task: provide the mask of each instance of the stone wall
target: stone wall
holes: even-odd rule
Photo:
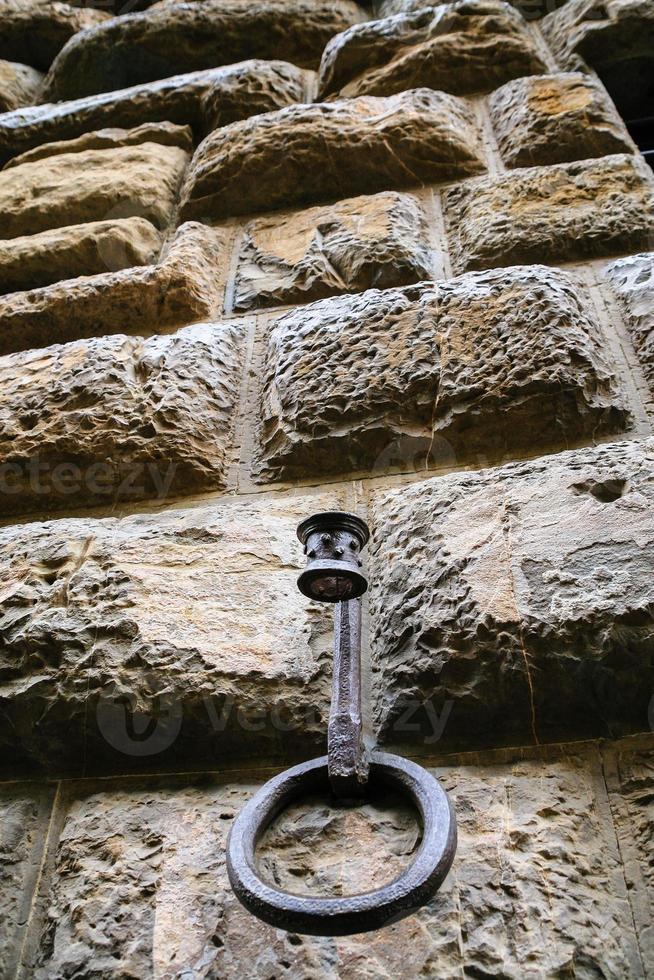
[[[438,7],[421,0],[200,0],[121,3],[0,0],[0,601],[0,979],[281,980],[409,978],[646,978],[654,968],[654,178],[622,119],[638,103],[654,41],[651,0],[557,0],[538,10],[497,0],[460,0]],[[420,761],[442,779],[456,804],[460,849],[441,892],[416,915],[375,933],[341,938],[300,936],[264,925],[239,906],[226,881],[224,846],[234,813],[272,772],[324,752],[331,685],[331,616],[295,589],[303,557],[294,532],[299,519],[326,508],[356,511],[371,527],[364,620],[366,740]],[[261,873],[292,892],[341,895],[383,884],[410,861],[420,829],[405,800],[373,790],[360,808],[312,797],[285,811],[260,844]]]

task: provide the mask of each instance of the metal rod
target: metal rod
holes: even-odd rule
[[[368,779],[369,765],[363,741],[361,699],[361,603],[359,599],[337,603],[334,614],[334,658],[332,696],[328,733],[328,771],[330,783],[335,796],[344,799],[362,797]]]

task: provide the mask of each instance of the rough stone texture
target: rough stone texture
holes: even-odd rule
[[[434,272],[425,215],[417,199],[405,194],[388,192],[346,200],[329,207],[318,207],[285,216],[255,219],[246,226],[240,250],[236,277],[235,308],[242,310],[271,305],[307,302],[342,292],[357,292],[373,287],[386,288],[430,278]]]
[[[291,106],[216,130],[199,146],[187,175],[182,213],[185,217],[226,216],[372,192],[403,185],[463,177],[485,169],[475,119],[469,107],[455,97],[423,88],[387,98],[363,98],[330,103]]]
[[[47,826],[46,822],[51,793],[42,786],[23,784],[0,784],[0,910],[0,975],[4,978],[13,977],[18,960],[25,924],[29,915],[30,902],[36,875],[41,860],[43,840]]]
[[[460,0],[454,3],[430,7],[421,11],[357,25],[332,39],[323,53],[319,77],[319,97],[340,91],[341,96],[386,95],[421,86],[462,94],[490,89],[512,78],[545,71],[546,67],[520,14],[508,4],[492,0]]]
[[[616,748],[607,758],[607,780],[614,817],[620,841],[625,875],[630,893],[636,931],[644,962],[651,972],[654,967],[654,748],[631,747],[627,744]],[[654,730],[654,700],[650,704],[651,726]]]
[[[583,73],[566,73],[510,81],[493,93],[489,100],[490,115],[503,161],[509,167],[525,167],[542,164],[554,164],[633,151],[633,146],[624,125],[601,83]]]
[[[5,166],[5,170],[48,157],[63,154],[102,149],[139,145],[149,143],[178,147],[190,154],[193,150],[193,135],[190,126],[181,126],[166,122],[155,122],[128,129],[115,127],[103,129],[81,135],[75,139],[45,143],[9,160]]]
[[[416,915],[372,934],[333,938],[300,936],[273,929],[247,914],[237,903],[227,883],[223,852],[230,821],[254,787],[243,783],[220,784],[214,779],[185,786],[172,783],[81,786],[67,805],[66,818],[55,861],[55,872],[46,902],[48,927],[34,971],[35,980],[82,973],[105,978],[202,976],[216,980],[268,980],[272,977],[366,980],[379,977],[501,976],[511,980],[564,976],[619,978],[642,976],[619,855],[596,756],[569,753],[559,761],[520,762],[446,769],[439,773],[456,801],[459,825],[459,851],[452,871],[439,895]],[[418,830],[407,808],[392,797],[358,808],[334,808],[329,799],[312,798],[285,812],[262,846],[262,865],[284,886],[313,894],[335,894],[381,884],[412,857]]]
[[[351,0],[263,0],[256,4],[233,3],[228,0],[204,0],[204,2],[173,4],[140,13],[117,17],[72,39],[56,59],[45,81],[44,97],[56,102],[156,80],[173,74],[215,67],[249,58],[282,58],[305,68],[316,68],[325,45],[332,36],[361,18],[361,9]]]
[[[99,10],[85,9],[55,0],[0,0],[0,58],[17,60],[45,72],[62,48],[76,33],[94,25],[98,25],[108,18],[108,14]]]
[[[161,235],[153,225],[144,218],[132,217],[123,219],[94,222],[46,231],[36,235],[20,237],[0,242],[0,293],[9,293],[20,290],[28,290],[49,285],[58,281],[155,262],[161,246]]]
[[[650,111],[654,92],[654,6],[650,0],[569,0],[562,8],[549,14],[542,20],[542,29],[561,66],[573,69],[589,67],[595,70],[606,86],[624,118],[629,119],[645,115]]]
[[[165,227],[171,216],[181,178],[189,158],[188,154],[180,148],[153,143],[144,143],[139,145],[59,154],[15,167],[0,172],[0,208],[4,238],[12,238],[53,228],[90,221],[133,216],[145,217],[160,228]]]
[[[41,73],[26,65],[10,61],[0,60],[0,114],[31,103],[36,97],[43,77]]]
[[[641,249],[649,244],[654,230],[654,182],[648,166],[638,157],[619,155],[600,159],[540,168],[532,168],[470,182],[445,192],[444,203],[454,270],[460,272],[522,262],[579,260]]]
[[[261,402],[258,470],[267,477],[312,477],[315,473],[373,469],[397,440],[447,447],[454,459],[536,448],[623,427],[629,417],[603,352],[602,335],[579,285],[563,273],[542,267],[524,267],[458,278],[431,286],[427,284],[321,301],[276,319],[268,334]]]
[[[203,325],[184,329],[171,337],[140,338],[117,335],[0,357],[0,472],[5,476],[0,487],[0,513],[35,512],[45,509],[185,494],[224,486],[226,453],[231,437],[240,379],[240,335],[231,327]],[[35,479],[37,466],[42,474]]]
[[[625,314],[633,341],[642,363],[651,388],[654,393],[654,253],[646,253],[621,259],[607,268],[606,272],[608,280],[618,296]]]
[[[224,289],[224,267],[227,241],[224,232],[190,222],[182,225],[156,265],[111,272],[60,282],[51,286],[0,297],[0,354],[105,334],[148,332],[213,318],[221,305]]]
[[[297,591],[295,579],[304,560],[294,532],[298,521],[317,509],[334,509],[340,502],[336,495],[218,502],[214,506],[104,520],[78,519],[0,529],[0,566],[2,681],[0,688],[0,744],[8,767],[30,766],[81,772],[117,767],[122,770],[154,763],[157,767],[206,760],[219,764],[231,759],[320,754],[325,733],[331,682],[331,610],[310,603]]]
[[[108,126],[129,128],[149,122],[168,122],[192,126],[198,139],[214,128],[260,113],[270,111],[301,100],[305,90],[305,73],[293,66],[279,61],[264,62],[255,60],[216,69],[179,75],[156,82],[63,103],[39,105],[0,116],[0,163],[19,153],[50,141],[75,138],[89,131]]]
[[[374,624],[375,717],[384,741],[419,740],[434,733],[433,723],[448,705],[442,744],[478,745],[599,736],[648,730],[648,704],[654,684],[654,574],[654,440],[643,443],[625,443],[568,453],[495,469],[445,477],[377,495],[375,505],[374,583],[371,594],[371,620]]]

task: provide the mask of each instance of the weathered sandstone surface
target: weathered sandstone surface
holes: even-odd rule
[[[220,217],[361,194],[413,184],[464,177],[485,169],[475,118],[468,106],[453,96],[424,88],[385,98],[365,97],[328,103],[292,106],[216,130],[205,139],[195,154],[186,180],[182,213],[187,218]]]
[[[623,123],[603,86],[595,78],[579,72],[515,79],[498,89],[489,98],[490,115],[502,158],[507,167],[524,167],[562,163],[633,151],[633,146]]]
[[[606,272],[608,280],[619,298],[637,351],[641,360],[652,391],[654,392],[654,253],[646,253],[619,260],[607,268]]]
[[[229,824],[256,786],[212,777],[73,784],[63,800],[64,822],[43,910],[48,926],[42,945],[32,963],[37,980],[83,971],[114,978],[131,974],[149,978],[202,973],[208,978],[267,980],[272,976],[362,980],[372,977],[431,976],[502,976],[508,980],[563,975],[571,970],[610,978],[644,976],[619,851],[629,844],[629,826],[620,827],[618,841],[607,803],[598,753],[588,750],[549,759],[449,767],[437,771],[451,794],[458,813],[459,843],[455,864],[438,896],[416,914],[374,934],[332,938],[301,936],[272,928],[247,913],[237,902],[227,882],[224,853]],[[327,797],[314,796],[289,808],[261,843],[261,868],[272,881],[294,892],[336,896],[383,885],[413,857],[419,835],[414,816],[403,801],[388,795],[358,807],[335,807]],[[650,753],[642,752],[638,780],[641,799],[652,786]],[[624,798],[629,806],[634,796],[634,780],[625,774]],[[619,784],[613,798],[621,800]]]
[[[119,335],[69,343],[0,358],[0,472],[4,475],[0,492],[0,513],[26,512],[190,493],[224,485],[226,452],[230,442],[239,386],[241,338],[235,328],[200,324],[169,336],[146,339]]]
[[[454,270],[460,272],[522,262],[580,260],[647,248],[654,230],[654,181],[650,170],[642,159],[634,156],[619,155],[588,161],[527,169],[469,182],[447,191],[443,198],[453,257]]]
[[[642,115],[642,106],[653,93],[654,61],[654,5],[648,0],[569,0],[561,8],[548,14],[542,21],[543,32],[561,67],[573,69],[593,68],[610,91],[624,118],[630,119]]]
[[[280,58],[305,68],[317,68],[323,50],[329,39],[361,18],[361,9],[351,0],[263,0],[255,4],[234,3],[229,0],[203,0],[203,2],[171,4],[140,13],[116,17],[71,39],[56,59],[45,81],[44,97],[56,101],[76,98],[156,80],[174,74],[221,66],[252,58]]]
[[[267,478],[305,478],[321,473],[384,469],[393,444],[407,444],[401,455],[405,470],[425,467],[425,457],[446,452],[450,463],[459,459],[487,459],[496,455],[550,445],[624,427],[630,417],[605,354],[600,328],[580,285],[564,273],[537,265],[464,276],[453,280],[325,300],[281,316],[270,325],[264,358],[257,471]]]
[[[109,126],[129,128],[152,122],[167,122],[192,126],[197,140],[215,128],[249,116],[273,110],[303,99],[305,91],[305,72],[282,61],[263,62],[254,60],[216,69],[173,76],[159,81],[65,102],[33,106],[0,116],[0,164],[15,155],[47,142],[75,138],[90,131]]]
[[[646,972],[654,966],[654,922],[651,911],[654,906],[654,865],[652,861],[652,829],[654,820],[652,791],[654,786],[654,751],[646,745],[636,746],[628,742],[612,749],[607,755],[605,766],[606,778],[613,818],[620,844],[625,876],[633,910],[634,924]],[[651,718],[654,722],[654,702],[651,703]]]
[[[106,520],[78,519],[0,529],[0,566],[2,681],[0,692],[0,745],[11,764],[82,771],[115,766],[124,771],[154,756],[157,766],[185,760],[223,762],[233,757],[318,751],[324,737],[331,685],[331,619],[329,611],[306,601],[294,584],[303,557],[294,532],[298,521],[316,509],[332,509],[337,499],[313,496],[279,500],[222,501],[216,506]],[[192,412],[193,402],[186,402],[182,410]]]
[[[5,164],[4,170],[63,153],[74,153],[83,151],[140,145],[144,143],[153,143],[168,146],[176,146],[190,154],[193,150],[193,134],[191,128],[167,122],[153,122],[130,128],[112,127],[89,132],[72,139],[43,143],[26,152],[14,157]]]
[[[409,195],[393,191],[345,200],[331,206],[314,208],[286,215],[255,219],[246,225],[238,259],[235,290],[235,307],[239,310],[275,305],[307,302],[343,292],[357,292],[370,288],[387,288],[431,278],[432,258],[425,215],[419,202]]]
[[[0,903],[0,974],[4,977],[14,976],[18,965],[23,938],[31,907],[32,894],[40,867],[54,791],[54,787],[32,784],[9,784],[0,785],[0,892],[2,899]]]
[[[62,281],[47,287],[0,296],[0,354],[105,334],[149,332],[214,318],[222,301],[226,244],[224,232],[188,221],[180,227],[155,266],[135,267]]]
[[[77,33],[107,20],[108,14],[100,10],[85,8],[55,0],[0,0],[0,58],[16,60],[46,72],[51,63],[62,48]]]
[[[654,572],[654,440],[642,443],[628,442],[565,453],[496,469],[447,476],[377,495],[374,512],[375,535],[372,603],[375,717],[386,742],[422,741],[434,735],[433,721],[447,711],[442,737],[450,745],[475,745],[614,736],[619,733],[648,730],[648,706],[654,680],[653,638]]]
[[[0,60],[0,114],[10,111],[33,102],[37,95],[43,78],[42,74],[29,66],[6,60]]]
[[[512,78],[544,72],[546,67],[520,13],[508,4],[494,0],[458,0],[454,3],[431,6],[416,12],[356,25],[329,41],[322,58],[319,77],[319,96],[324,97],[337,91],[342,96],[375,95],[390,95],[404,90],[423,86],[459,94],[489,90]]]
[[[138,216],[146,218],[158,227],[164,228],[170,219],[181,179],[189,159],[188,153],[176,146],[166,146],[156,143],[143,143],[138,145],[58,154],[0,171],[0,208],[4,238],[12,238],[66,225],[123,217]]]
[[[134,217],[69,226],[0,242],[0,294],[46,286],[61,280],[96,274],[154,262],[161,246],[161,234],[146,218]]]

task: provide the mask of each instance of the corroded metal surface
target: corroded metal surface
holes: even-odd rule
[[[227,847],[227,868],[230,882],[236,895],[246,908],[261,919],[279,928],[301,933],[335,936],[374,930],[414,913],[435,894],[448,872],[456,850],[456,822],[448,796],[435,778],[415,763],[387,753],[375,752],[371,754],[370,782],[402,792],[415,804],[423,825],[422,841],[413,862],[393,881],[379,889],[341,898],[306,897],[285,892],[263,881],[257,871],[255,853],[257,842],[266,828],[289,803],[312,792],[329,792],[327,757],[318,758],[292,768],[268,781],[240,812],[233,824]]]
[[[227,846],[227,870],[234,893],[250,912],[278,928],[316,935],[344,935],[374,930],[412,914],[433,896],[449,871],[456,849],[456,819],[448,797],[438,781],[422,767],[394,755],[374,751],[368,758],[363,742],[361,710],[361,606],[358,596],[368,588],[358,553],[370,538],[366,524],[354,515],[330,511],[307,519],[297,529],[308,556],[308,567],[297,582],[301,592],[313,598],[335,604],[334,674],[328,736],[328,755],[294,767],[268,781],[240,812],[232,827]],[[376,890],[340,898],[312,898],[283,891],[262,880],[256,866],[256,846],[265,830],[290,803],[313,792],[331,793],[342,800],[355,800],[374,784],[399,791],[415,805],[422,823],[422,841],[410,866],[388,884]],[[357,596],[343,602],[334,597],[353,595]]]

